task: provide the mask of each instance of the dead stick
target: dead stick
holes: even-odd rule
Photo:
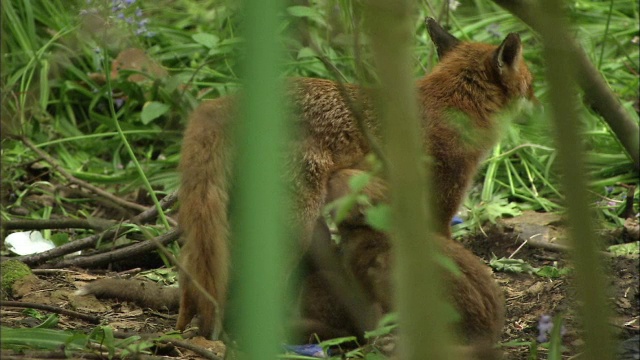
[[[17,257],[15,259],[23,262],[28,265],[39,265],[48,260],[81,250],[94,246],[103,238],[114,238],[120,235],[121,230],[119,226],[117,229],[110,229],[104,232],[81,239],[76,240],[47,251],[35,254]],[[158,215],[155,205],[138,214],[125,223],[144,223]],[[161,208],[167,208],[176,201],[177,195],[173,193],[160,200]]]
[[[71,228],[82,229],[86,229],[103,230],[115,224],[117,222],[103,219],[98,220],[90,219],[38,219],[36,220],[18,219],[16,220],[8,220],[2,222],[2,227],[6,230],[14,230],[18,229],[29,230],[56,229],[67,229]]]
[[[530,247],[537,248],[557,252],[567,252],[571,251],[571,248],[567,246],[559,244],[542,241],[528,239],[525,244]],[[600,254],[608,257],[612,257],[614,256],[611,252],[599,251]]]
[[[172,340],[163,341],[164,343],[189,350],[194,352],[199,355],[209,360],[221,360],[223,359],[212,352],[202,347],[196,345],[192,343],[182,340],[170,339]]]
[[[636,122],[630,118],[601,75],[591,62],[582,48],[573,40],[569,39],[570,51],[575,54],[575,63],[578,83],[585,95],[585,99],[595,112],[601,115],[612,131],[617,137],[631,158],[636,169],[640,169],[640,156],[639,145],[640,131]],[[540,21],[534,16],[536,3],[529,0],[493,0],[496,4],[517,16],[534,30],[538,32],[542,25]]]
[[[140,255],[151,251],[157,249],[159,243],[165,245],[178,239],[181,233],[179,229],[173,229],[156,238],[150,239],[128,246],[96,255],[75,257],[71,259],[65,259],[55,263],[46,265],[53,268],[82,267],[90,267],[110,263]]]
[[[61,308],[54,306],[35,303],[12,301],[0,301],[0,306],[5,307],[31,308],[51,312],[81,319],[89,322],[93,324],[100,324],[100,318],[95,316]]]

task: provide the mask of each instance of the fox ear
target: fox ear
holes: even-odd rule
[[[433,42],[436,47],[439,59],[441,59],[451,50],[461,42],[458,39],[449,33],[440,26],[435,19],[430,17],[425,20],[428,32]]]
[[[494,57],[494,63],[499,73],[502,73],[504,66],[516,71],[522,56],[522,44],[519,35],[515,33],[510,33],[501,44],[495,52]]]

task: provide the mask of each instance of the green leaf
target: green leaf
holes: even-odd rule
[[[27,308],[22,311],[22,314],[32,317],[39,320],[43,320],[43,322],[46,318],[46,316],[38,311],[34,309],[30,308]]]
[[[170,109],[169,105],[158,102],[152,101],[154,102],[146,102],[142,110],[141,115],[141,119],[142,123],[146,125],[163,115]]]
[[[36,328],[50,329],[56,327],[59,321],[59,316],[56,314],[51,314],[40,324],[35,327]]]
[[[360,172],[355,175],[351,176],[348,181],[350,190],[355,193],[363,190],[369,183],[371,181],[372,175],[366,172]]]
[[[370,226],[376,230],[386,232],[390,231],[391,225],[391,207],[387,204],[381,204],[369,207],[365,211],[365,215],[366,221]]]
[[[308,47],[304,47],[299,50],[297,55],[297,59],[312,58],[316,56],[316,53],[312,49]]]
[[[108,350],[110,360],[115,354],[115,350],[114,337],[113,330],[111,327],[107,326],[100,326],[103,332],[104,336],[103,342],[102,343]]]
[[[366,331],[364,337],[367,339],[380,336],[386,335],[391,333],[397,326],[398,319],[398,315],[395,311],[390,313],[386,314],[380,319],[378,323],[377,328],[371,331]]]
[[[608,246],[607,250],[617,256],[632,255],[640,253],[640,241],[635,241],[637,242],[632,242],[623,244]]]
[[[83,349],[88,339],[86,335],[70,331],[65,331],[37,328],[11,328],[2,326],[0,329],[0,341],[3,349],[9,349],[30,348],[51,350],[63,348],[72,349]]]
[[[344,337],[332,339],[325,341],[321,342],[319,345],[324,349],[334,346],[340,345],[346,343],[353,342],[357,342],[357,338],[354,336],[350,336],[348,337]]]
[[[219,42],[220,41],[218,37],[212,34],[206,33],[199,33],[192,35],[192,39],[199,44],[200,44],[210,49],[216,46]]]
[[[391,324],[393,325],[388,325],[377,328],[371,331],[366,331],[364,336],[366,340],[367,339],[373,338],[390,334],[395,329],[398,327],[397,324]]]
[[[549,351],[548,360],[561,360],[562,358],[562,317],[559,315],[554,317],[553,326],[551,332],[549,346]]]
[[[489,263],[490,267],[491,267],[498,271],[506,271],[518,273],[534,273],[534,268],[529,264],[520,259],[509,259],[505,258],[497,259],[494,254],[491,259]]]
[[[334,221],[338,224],[344,220],[357,203],[357,195],[353,194],[348,195],[337,199],[328,204],[325,208],[328,212],[334,211]]]
[[[570,272],[570,268],[562,268],[562,269],[552,266],[544,266],[540,268],[534,268],[534,273],[539,276],[553,279],[562,277]]]
[[[558,278],[569,273],[571,269],[567,268],[560,269],[553,266],[545,266],[538,268],[534,267],[520,259],[508,259],[504,258],[498,259],[493,255],[489,263],[490,266],[497,271],[506,271],[518,273],[528,273],[537,275],[541,277],[550,278]]]
[[[287,8],[287,12],[291,15],[295,17],[299,17],[308,18],[319,24],[325,24],[325,21],[323,17],[315,8],[304,6],[292,6]]]
[[[51,240],[55,245],[56,247],[60,246],[69,242],[69,234],[59,232],[61,233],[56,233],[51,235]]]

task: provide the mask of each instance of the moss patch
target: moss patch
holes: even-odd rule
[[[2,292],[6,294],[11,294],[13,284],[18,280],[32,274],[31,269],[25,264],[19,261],[15,260],[8,260],[1,263],[0,266],[1,280],[1,284]]]

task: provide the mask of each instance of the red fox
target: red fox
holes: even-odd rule
[[[421,119],[425,152],[433,159],[433,186],[435,190],[435,225],[444,240],[450,237],[449,225],[483,156],[496,143],[499,124],[497,115],[514,101],[523,98],[534,99],[531,75],[523,59],[521,42],[518,34],[510,33],[499,46],[460,41],[440,27],[432,18],[425,23],[441,60],[431,73],[418,80],[416,87]],[[180,277],[180,304],[177,328],[183,331],[196,314],[199,319],[199,334],[209,337],[220,331],[227,293],[230,265],[229,225],[227,212],[233,156],[229,125],[235,116],[236,97],[226,97],[202,103],[191,115],[184,137],[180,166],[181,176],[179,222],[184,234],[181,262],[184,270]],[[345,85],[346,95],[334,81],[298,77],[289,81],[286,91],[300,136],[292,142],[288,172],[297,219],[292,223],[299,227],[301,238],[299,246],[304,250],[308,248],[315,224],[326,201],[329,180],[341,170],[359,168],[371,149],[349,106],[353,103],[359,104],[365,125],[374,137],[379,138],[370,91],[353,85]],[[450,256],[460,252],[459,261],[465,262],[468,254],[459,245],[446,245],[445,252]],[[367,291],[377,291],[377,284],[367,284]],[[389,300],[377,295],[384,307],[389,306]],[[357,250],[350,259],[358,262],[359,256]],[[198,283],[207,294],[203,294],[193,282]],[[482,293],[469,301],[482,300]]]
[[[313,333],[323,340],[345,336],[362,336],[362,327],[372,330],[371,323],[375,326],[383,313],[387,313],[393,310],[392,262],[393,258],[392,244],[386,234],[375,230],[366,224],[361,205],[355,207],[338,226],[341,242],[335,256],[341,259],[347,274],[355,278],[355,284],[364,290],[366,298],[362,305],[372,307],[373,311],[368,312],[370,319],[363,319],[367,324],[358,324],[343,304],[345,294],[332,290],[332,285],[341,274],[326,270],[313,274],[308,277],[300,299],[301,324],[298,330],[302,339],[314,338]],[[453,260],[461,274],[457,276],[444,271],[444,277],[448,285],[447,289],[448,299],[458,312],[461,318],[455,329],[461,340],[468,344],[494,344],[500,337],[504,323],[504,301],[502,293],[492,278],[488,267],[478,258],[458,242],[438,235],[436,239],[440,246],[444,255]],[[360,172],[359,170],[342,170],[330,179],[328,189],[328,202],[343,196],[349,192],[348,178]],[[373,179],[362,192],[375,204],[387,200],[387,186],[379,179]],[[328,236],[323,239],[327,246],[331,244],[331,240]]]

